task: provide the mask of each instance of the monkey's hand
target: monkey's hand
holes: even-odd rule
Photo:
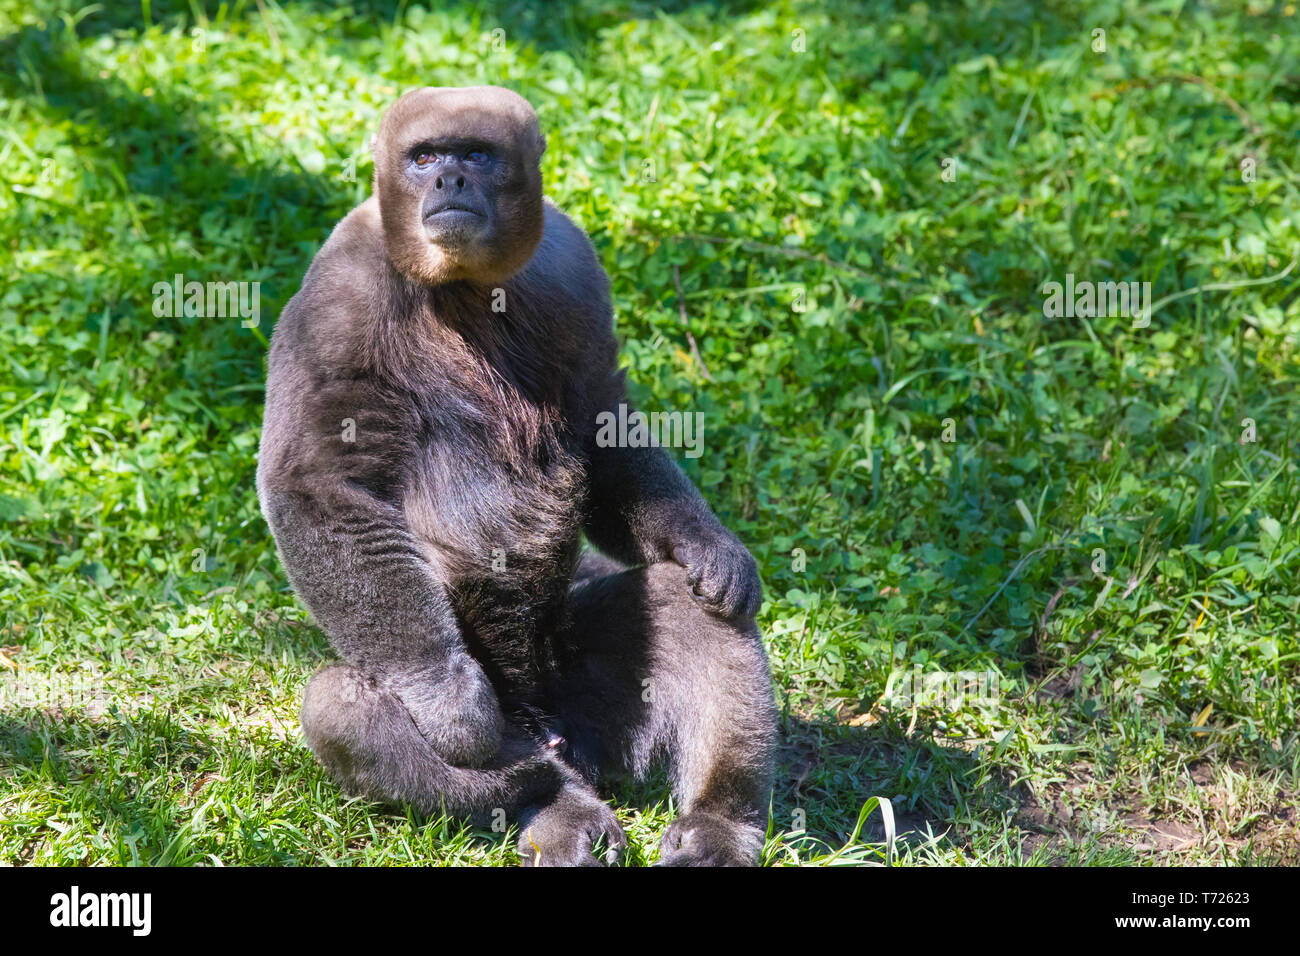
[[[480,767],[498,752],[501,746],[504,721],[496,694],[478,662],[467,652],[457,649],[449,652],[448,657],[432,668],[406,671],[390,679],[389,687],[402,700],[418,729],[440,755],[452,765],[466,767]]]
[[[716,616],[732,620],[752,619],[761,605],[762,590],[755,560],[737,538],[724,528],[707,530],[675,545],[672,550],[673,559],[685,568],[694,596],[706,610]]]

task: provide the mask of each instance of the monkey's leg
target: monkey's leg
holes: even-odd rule
[[[401,509],[333,476],[258,479],[263,511],[275,536],[278,551],[296,591],[341,656],[400,700],[408,717],[445,760],[457,766],[479,766],[499,749],[504,723],[496,693],[482,667],[466,648],[448,592],[406,525]]]
[[[618,573],[627,569],[624,565],[612,558],[597,551],[588,550],[583,552],[574,573],[574,583],[579,583],[595,578],[599,578]]]
[[[693,598],[685,569],[667,562],[580,582],[574,588],[574,630],[561,663],[562,675],[554,699],[569,745],[569,759],[591,770],[643,774],[657,753],[667,753],[680,814],[662,838],[660,861],[664,865],[754,865],[762,847],[771,789],[776,716],[767,661],[754,623],[739,625],[708,615]]]
[[[419,731],[399,696],[352,664],[334,662],[319,669],[307,685],[300,719],[306,741],[330,774],[349,792],[387,803],[406,802],[426,813],[442,808],[457,815],[489,814],[497,807],[512,815],[526,802],[546,800],[559,791],[569,772],[548,756],[532,752],[537,749],[508,727],[497,755],[478,768],[463,768],[448,764]]]
[[[383,803],[407,803],[424,812],[444,811],[486,823],[503,817],[521,822],[520,854],[525,865],[595,865],[591,843],[603,835],[608,850],[615,855],[626,843],[614,814],[572,768],[508,722],[499,752],[481,768],[460,768],[444,761],[417,728],[400,698],[352,664],[336,663],[321,668],[308,683],[300,720],[308,745],[343,789]]]

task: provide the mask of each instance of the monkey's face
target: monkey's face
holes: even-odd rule
[[[485,283],[503,281],[522,267],[532,255],[543,233],[543,209],[539,160],[545,146],[534,110],[520,95],[498,87],[444,88],[426,87],[406,94],[386,112],[374,144],[376,186],[388,253],[395,266],[409,278],[430,286],[463,279]]]

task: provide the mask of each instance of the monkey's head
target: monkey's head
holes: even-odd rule
[[[430,286],[464,279],[485,283],[501,282],[527,264],[541,239],[544,218],[539,160],[545,148],[535,111],[523,97],[502,87],[426,87],[406,93],[385,113],[373,144],[375,180],[388,255],[398,270],[411,279]]]

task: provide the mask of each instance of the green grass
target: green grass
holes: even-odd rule
[[[344,799],[297,737],[301,686],[330,650],[287,588],[253,490],[267,334],[332,225],[370,189],[365,142],[383,108],[409,85],[509,84],[536,104],[550,143],[543,166],[550,196],[588,229],[611,276],[624,357],[643,406],[704,411],[707,454],[683,465],[760,561],[768,598],[762,610],[786,731],[766,857],[771,863],[1138,864],[1299,863],[1300,486],[1300,17],[1292,3],[706,3],[525,5],[253,2],[89,6],[0,0],[0,495],[0,861],[23,863],[514,863],[513,838]],[[1124,318],[1045,318],[1040,285],[1066,277],[1149,282],[1163,305],[1145,329]],[[153,317],[151,287],[178,273],[202,281],[261,281],[263,320]],[[996,672],[1002,693],[993,706],[914,707],[884,693],[888,680],[914,670]],[[616,794],[637,862],[649,862],[671,809],[661,787]],[[872,796],[890,797],[902,837],[891,855],[885,837]],[[712,380],[689,354],[682,309]]]

